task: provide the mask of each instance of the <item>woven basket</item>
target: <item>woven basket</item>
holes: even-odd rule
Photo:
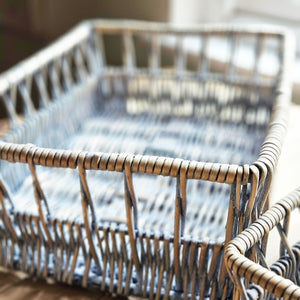
[[[255,27],[203,26],[187,29],[181,29],[159,24],[122,21],[93,21],[83,23],[55,43],[1,76],[0,83],[0,95],[10,121],[10,129],[0,143],[1,171],[1,265],[70,284],[93,287],[122,295],[133,294],[156,299],[177,297],[223,299],[232,294],[232,287],[223,259],[224,244],[243,230],[267,207],[269,188],[286,130],[286,113],[290,96],[289,65],[292,60],[292,44],[290,36],[281,29]],[[267,70],[264,66],[272,66],[272,70]]]
[[[233,280],[236,284],[236,299],[288,299],[292,300],[296,299],[300,299],[300,282],[299,278],[300,272],[300,242],[291,247],[288,241],[288,234],[291,212],[296,208],[300,206],[300,188],[298,188],[277,203],[244,231],[236,237],[226,246],[225,255],[225,260],[229,271],[232,275]],[[274,227],[277,227],[281,240],[280,246],[278,250],[280,254],[280,259],[271,266],[267,265],[262,247],[264,239]],[[252,260],[245,257],[246,252],[252,252],[250,256]]]

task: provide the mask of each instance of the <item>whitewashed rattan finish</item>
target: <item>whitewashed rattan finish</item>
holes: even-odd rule
[[[0,265],[21,270],[40,277],[50,277],[58,281],[92,287],[122,295],[135,294],[153,299],[181,297],[195,299],[224,299],[233,294],[233,288],[223,260],[223,246],[256,219],[268,206],[268,192],[286,129],[287,110],[290,96],[289,66],[292,59],[292,40],[286,32],[280,29],[249,27],[243,28],[217,25],[180,29],[168,25],[138,22],[101,20],[83,23],[50,46],[2,75],[0,79],[0,97],[5,106],[12,130],[0,141],[1,173],[1,248]],[[235,63],[238,41],[244,38],[252,40],[254,63],[249,72],[242,76],[236,70]],[[228,47],[228,54],[222,72],[210,70],[209,41],[215,37],[225,40]],[[271,79],[263,75],[258,66],[268,39],[276,42],[275,52],[279,62],[279,69]],[[123,65],[113,67],[106,64],[105,35],[121,36]],[[188,36],[201,40],[201,50],[194,55],[196,70],[187,70],[187,55],[182,42]],[[134,36],[139,36],[149,51],[149,65],[145,68],[137,67]],[[165,68],[161,60],[163,51],[174,58],[173,67]],[[168,41],[170,35],[176,43]]]

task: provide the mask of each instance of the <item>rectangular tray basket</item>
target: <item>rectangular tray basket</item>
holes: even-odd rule
[[[108,291],[115,294],[126,295],[132,294],[152,298],[227,298],[234,291],[223,260],[224,245],[255,220],[268,206],[268,193],[286,129],[286,114],[290,95],[289,66],[292,60],[292,39],[283,29],[263,27],[198,26],[193,28],[174,28],[169,25],[139,22],[99,20],[84,22],[50,46],[0,76],[0,95],[2,110],[9,121],[9,128],[0,141],[1,172],[0,185],[1,220],[0,227],[0,265],[54,280]]]

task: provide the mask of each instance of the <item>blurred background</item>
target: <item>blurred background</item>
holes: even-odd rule
[[[225,0],[184,0],[153,0],[149,1],[129,0],[112,0],[108,1],[94,0],[85,1],[81,0],[74,1],[70,0],[0,0],[0,72],[4,71],[21,60],[27,57],[60,36],[76,24],[84,19],[91,18],[121,18],[173,23],[178,25],[183,24],[193,24],[219,22],[235,23],[239,24],[262,23],[281,25],[286,26],[294,32],[297,38],[297,55],[300,51],[300,21],[299,17],[300,5],[300,0]],[[300,59],[297,59],[293,70],[294,86],[294,101],[300,103],[300,76]]]

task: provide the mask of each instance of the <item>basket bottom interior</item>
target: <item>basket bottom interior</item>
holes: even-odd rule
[[[213,119],[206,118],[200,119],[175,118],[146,114],[136,115],[124,114],[124,108],[119,101],[111,101],[102,110],[83,120],[73,134],[63,138],[54,146],[57,148],[88,151],[129,153],[175,157],[199,161],[218,162],[239,164],[250,163],[256,159],[259,148],[264,138],[264,131],[242,124],[232,124],[228,123],[220,124]],[[230,189],[230,185],[193,180],[189,180],[187,188],[187,211],[185,229],[185,235],[197,240],[205,238],[213,239],[224,238]],[[135,191],[138,199],[138,226],[141,233],[173,236],[174,220],[174,212],[176,192],[176,178],[141,174],[134,174],[133,179]],[[38,167],[37,171],[40,182],[48,202],[52,217],[67,220],[82,222],[81,200],[78,170]],[[95,208],[97,220],[100,224],[115,224],[126,223],[124,192],[124,180],[123,173],[103,171],[87,171],[88,183]],[[34,199],[31,174],[27,176],[15,193],[14,200],[16,211],[31,214],[37,214],[37,208]],[[28,166],[22,166],[28,170]]]

